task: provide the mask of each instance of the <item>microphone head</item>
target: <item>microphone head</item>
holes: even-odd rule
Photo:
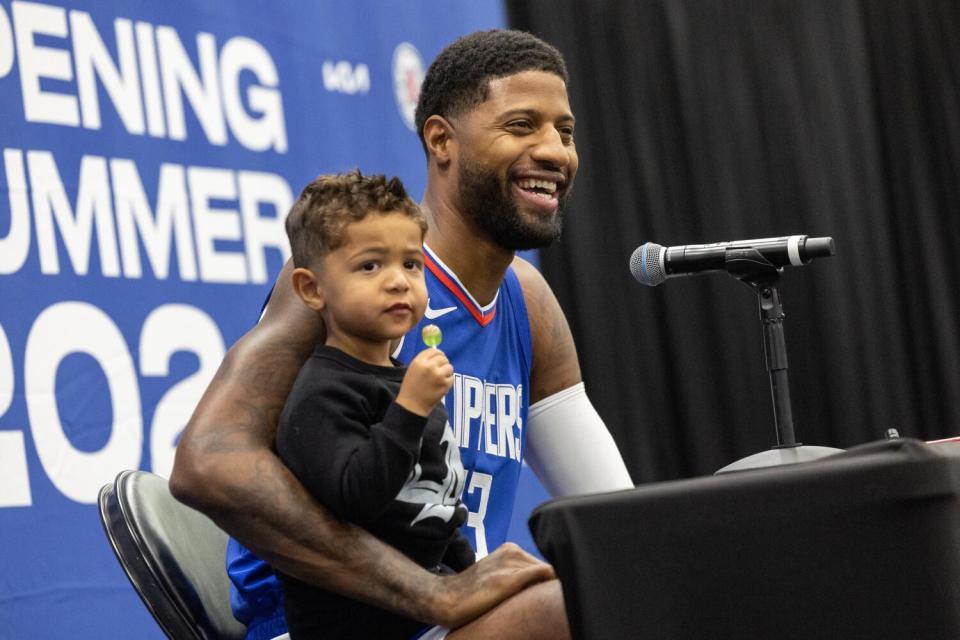
[[[658,244],[649,242],[635,249],[630,258],[630,271],[634,278],[642,284],[649,286],[656,286],[666,281],[666,275],[663,271],[661,257],[666,248]]]

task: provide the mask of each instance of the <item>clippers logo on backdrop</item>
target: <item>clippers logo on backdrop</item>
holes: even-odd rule
[[[411,44],[407,42],[401,42],[394,51],[392,65],[394,82],[395,96],[400,114],[404,122],[409,129],[415,131],[415,113],[421,85],[424,78],[424,67],[422,58],[418,50]]]

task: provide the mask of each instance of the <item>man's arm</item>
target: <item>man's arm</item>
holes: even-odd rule
[[[170,482],[171,491],[179,500],[206,513],[223,529],[281,571],[305,581],[426,622],[453,627],[463,624],[530,584],[554,577],[551,569],[511,544],[457,576],[438,578],[360,528],[338,521],[314,501],[272,451],[278,416],[301,365],[323,334],[316,317],[296,298],[290,282],[291,264],[283,268],[262,321],[229,350],[181,437]]]
[[[524,260],[518,258],[512,263],[524,293],[531,330],[533,358],[525,459],[553,496],[630,488],[634,486],[619,451],[609,432],[584,391],[575,345],[566,319],[553,292],[538,270]]]
[[[528,262],[518,257],[511,263],[522,287],[531,329],[533,360],[531,378],[530,405],[534,404],[541,400],[581,382],[581,372],[573,338],[564,314],[552,290],[539,271]]]

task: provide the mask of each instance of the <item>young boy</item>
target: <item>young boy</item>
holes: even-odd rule
[[[294,289],[305,304],[319,314],[326,328],[326,337],[302,368],[281,415],[277,438],[277,453],[314,497],[341,518],[362,526],[424,566],[438,571],[463,569],[474,561],[473,551],[459,529],[468,515],[460,500],[465,474],[441,398],[452,386],[453,369],[443,352],[435,348],[422,350],[404,369],[390,356],[398,340],[419,323],[427,304],[422,243],[427,224],[417,205],[409,198],[399,180],[353,173],[322,176],[307,185],[285,221],[296,268],[292,275]],[[411,638],[426,625],[281,575],[291,638]]]

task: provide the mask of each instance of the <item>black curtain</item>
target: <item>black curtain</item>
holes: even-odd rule
[[[507,2],[510,25],[533,32],[560,48],[567,59],[581,168],[560,244],[542,253],[542,266],[572,325],[589,394],[613,433],[637,483],[701,475],[776,444],[756,295],[727,274],[673,280],[653,289],[637,284],[628,273],[628,257],[646,240],[671,245],[797,234],[834,237],[837,256],[783,271],[781,285],[796,437],[806,444],[845,448],[878,439],[892,426],[905,436],[930,439],[960,434],[960,258],[955,250],[960,238],[960,8],[957,1],[748,0],[512,1]]]

